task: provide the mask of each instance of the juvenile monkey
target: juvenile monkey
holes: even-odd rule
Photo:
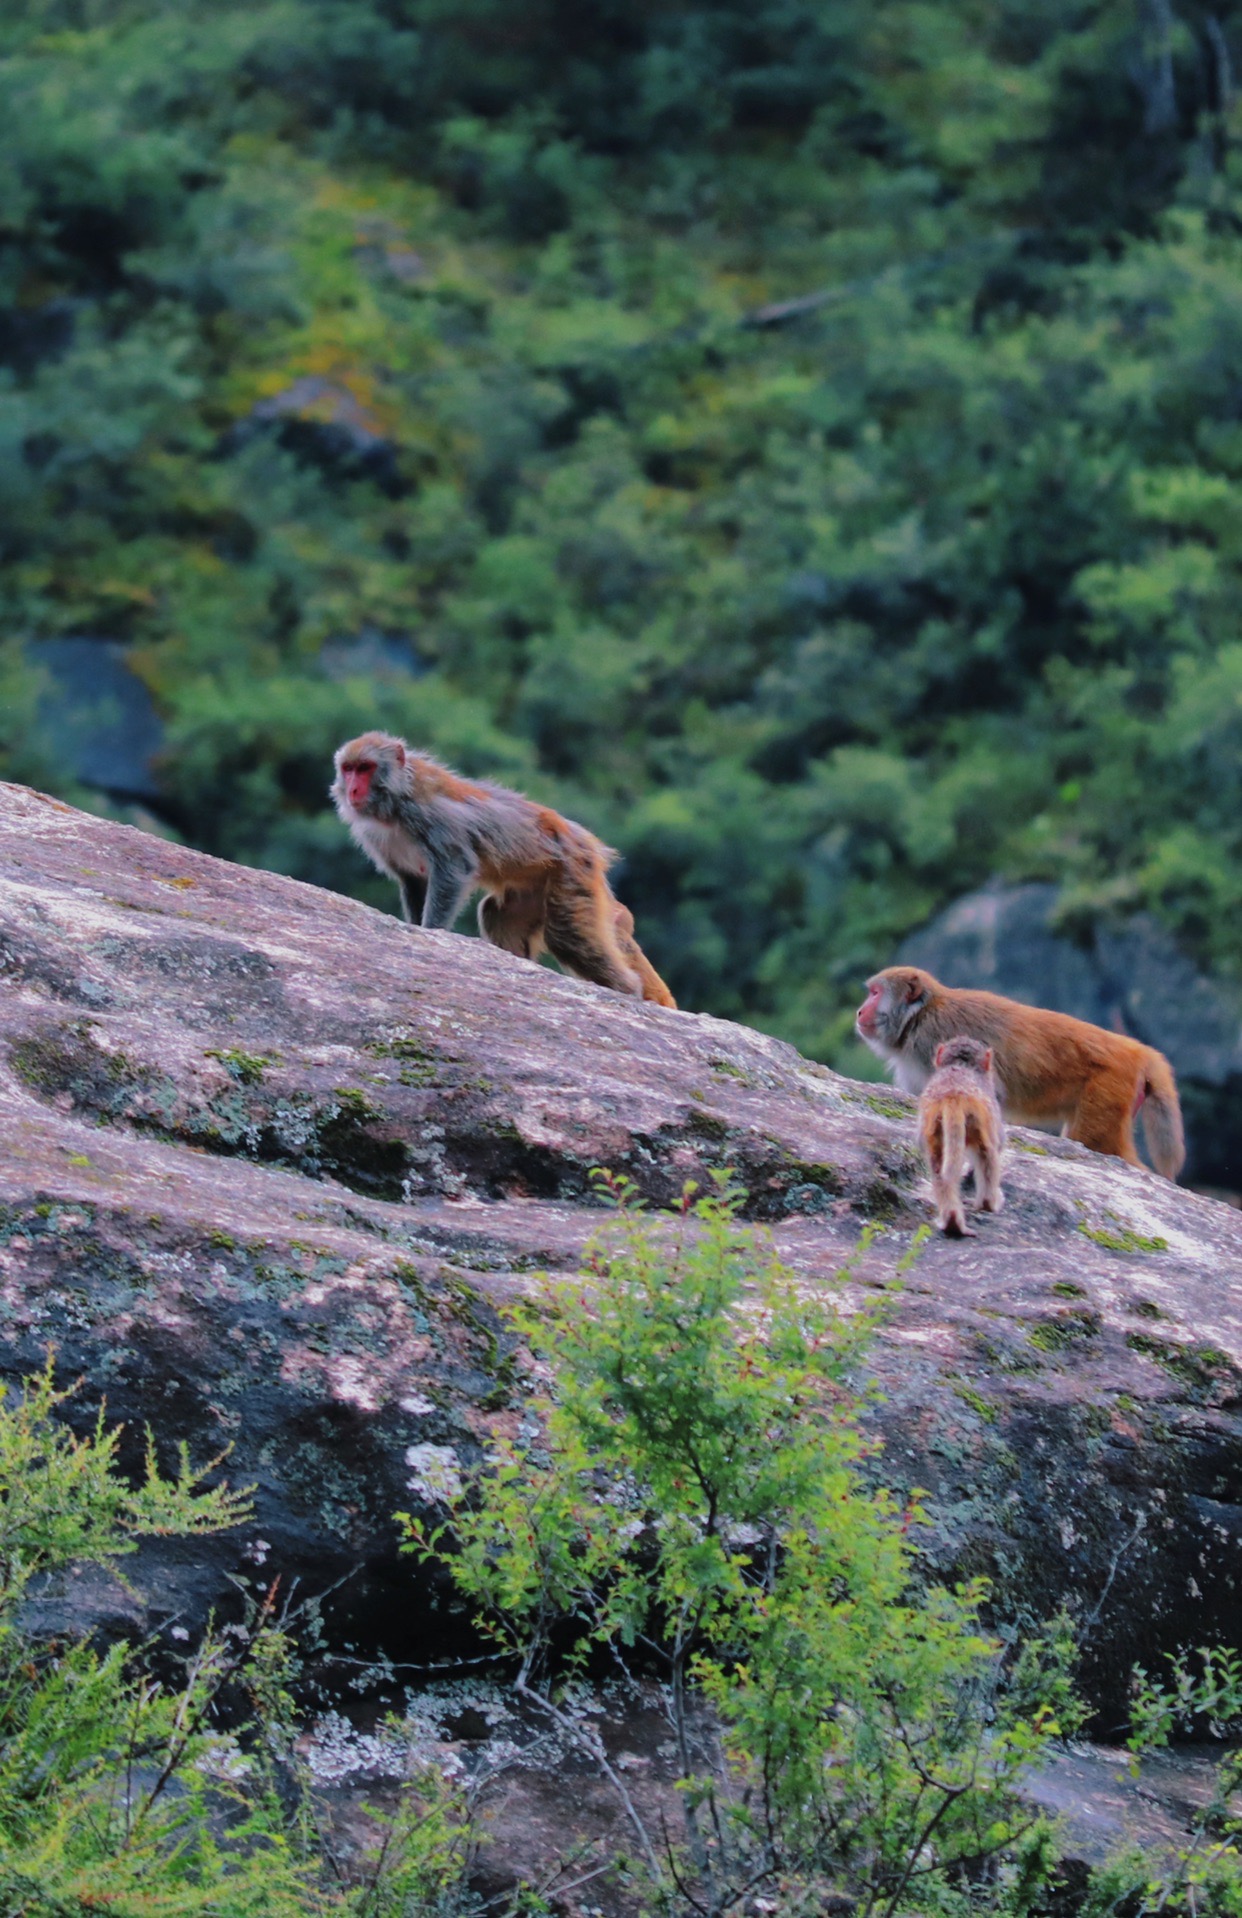
[[[568,972],[615,990],[672,1008],[674,999],[633,938],[633,915],[612,893],[605,874],[615,854],[585,828],[511,790],[489,783],[464,780],[427,755],[412,752],[400,738],[373,731],[343,745],[335,754],[336,776],[330,790],[339,815],[374,864],[398,882],[404,916],[426,928],[450,928],[472,892],[483,890],[477,918],[485,940],[532,961],[547,949]]]
[[[975,1236],[965,1221],[961,1187],[966,1170],[973,1171],[978,1209],[998,1213],[1004,1204],[1000,1183],[1000,1164],[1004,1146],[1004,1133],[993,1070],[993,1049],[967,1037],[957,1035],[936,1047],[933,1071],[919,1099],[920,1138],[931,1175],[939,1228],[949,1237]]]
[[[857,1035],[891,1068],[896,1082],[906,1092],[920,1093],[931,1073],[937,1046],[960,1033],[992,1048],[999,1095],[1006,1119],[1012,1123],[1059,1124],[1065,1136],[1138,1165],[1132,1122],[1142,1107],[1147,1144],[1155,1166],[1166,1178],[1175,1179],[1185,1158],[1180,1108],[1173,1071],[1162,1053],[1135,1040],[1064,1014],[1028,1006],[985,991],[946,988],[923,969],[897,966],[879,972],[867,982],[867,996],[856,1016]]]

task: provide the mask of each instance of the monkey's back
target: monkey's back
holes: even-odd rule
[[[929,1146],[934,1142],[938,1144],[946,1116],[955,1110],[961,1113],[968,1144],[976,1145],[999,1134],[1002,1126],[1000,1107],[994,1088],[982,1074],[964,1065],[951,1065],[935,1070],[919,1098],[919,1126],[924,1140]]]
[[[1078,1085],[1088,1073],[1132,1066],[1134,1078],[1153,1056],[1153,1049],[1134,1039],[1064,1013],[1032,1006],[981,989],[951,989],[951,1000],[936,1009],[936,1026],[945,1025],[945,1037],[951,1036],[954,1018],[966,1013],[972,1035],[992,1046],[996,1053],[996,1068],[1006,1104],[1014,1111],[1042,1105],[1049,1080]],[[1020,1044],[1012,1043],[1020,1030]]]
[[[617,855],[586,828],[516,790],[490,781],[472,781],[461,777],[425,754],[413,756],[416,793],[446,812],[477,854],[480,879],[484,887],[525,882],[535,886],[569,864],[604,873]]]

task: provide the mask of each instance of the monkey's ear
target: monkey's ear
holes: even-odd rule
[[[992,1070],[993,1062],[993,1050],[990,1046],[985,1051],[981,1067],[982,1073],[987,1074]]]
[[[943,1042],[937,1047],[934,1059],[934,1064],[939,1068],[943,1063],[943,1056],[945,1052],[947,1042]]]
[[[406,751],[403,743],[399,740],[394,742],[394,757],[398,767],[403,768],[406,762]]]
[[[924,996],[920,977],[916,974],[908,980],[905,991],[905,998],[912,1003]]]

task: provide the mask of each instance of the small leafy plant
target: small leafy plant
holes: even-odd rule
[[[1006,1690],[1000,1644],[980,1628],[983,1582],[921,1591],[911,1538],[921,1507],[864,1484],[860,1397],[848,1381],[872,1322],[795,1282],[760,1238],[736,1225],[736,1192],[688,1193],[677,1224],[645,1219],[626,1180],[608,1180],[620,1219],[595,1248],[589,1275],[512,1314],[543,1379],[537,1440],[499,1444],[484,1474],[431,1534],[406,1516],[407,1549],[444,1558],[494,1644],[515,1659],[517,1692],[590,1755],[619,1792],[657,1904],[718,1918],[763,1894],[763,1911],[819,1909],[829,1891],[845,1892],[864,1914],[964,1911],[986,1881],[989,1911],[1025,1910],[1047,1872],[1048,1832],[1014,1793],[1023,1770],[1058,1730],[1054,1704],[1069,1704],[1064,1643],[1028,1646]],[[599,1654],[659,1673],[675,1746],[683,1830],[677,1839],[650,1831],[566,1680]]]
[[[163,1684],[128,1645],[37,1638],[24,1624],[23,1601],[76,1564],[114,1565],[145,1535],[199,1538],[239,1523],[250,1511],[245,1493],[204,1487],[183,1451],[175,1478],[161,1478],[149,1445],[144,1480],[132,1488],[117,1470],[119,1435],[100,1419],[79,1439],[55,1414],[71,1394],[55,1390],[50,1364],[0,1404],[0,1911],[4,1918],[80,1918],[103,1909],[127,1918],[299,1918],[331,1913],[390,1918],[431,1911],[460,1877],[462,1828],[453,1798],[435,1787],[409,1794],[395,1818],[376,1828],[375,1849],[346,1886],[316,1824],[315,1809],[296,1757],[290,1676],[297,1664],[289,1624],[274,1587],[250,1602],[240,1623],[209,1631],[185,1658],[180,1683]],[[225,1704],[232,1730],[220,1726]]]
[[[1238,1803],[1242,1785],[1242,1657],[1231,1647],[1206,1647],[1169,1657],[1167,1678],[1159,1679],[1140,1666],[1134,1669],[1127,1745],[1136,1775],[1143,1758],[1168,1748],[1176,1736],[1208,1736],[1221,1746],[1208,1792],[1191,1817],[1187,1839],[1182,1846],[1125,1850],[1093,1875],[1083,1909],[1083,1918],[1105,1918],[1114,1911],[1135,1918],[1162,1913],[1167,1918],[1236,1918],[1242,1911],[1242,1815]]]

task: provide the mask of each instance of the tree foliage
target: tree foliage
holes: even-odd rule
[[[843,1060],[857,981],[940,903],[996,872],[1061,881],[1069,907],[1155,910],[1206,964],[1236,973],[1242,935],[1237,577],[1242,544],[1237,64],[1242,14],[1234,5],[924,0],[641,1],[271,0],[187,10],[166,0],[25,0],[0,23],[3,225],[0,229],[0,680],[28,710],[0,720],[0,770],[68,790],[73,770],[30,717],[40,638],[77,632],[124,640],[168,723],[163,818],[195,844],[390,902],[323,808],[331,747],[364,724],[383,722],[472,771],[526,784],[624,847],[621,882],[659,967],[686,1004],[748,1019]]]

